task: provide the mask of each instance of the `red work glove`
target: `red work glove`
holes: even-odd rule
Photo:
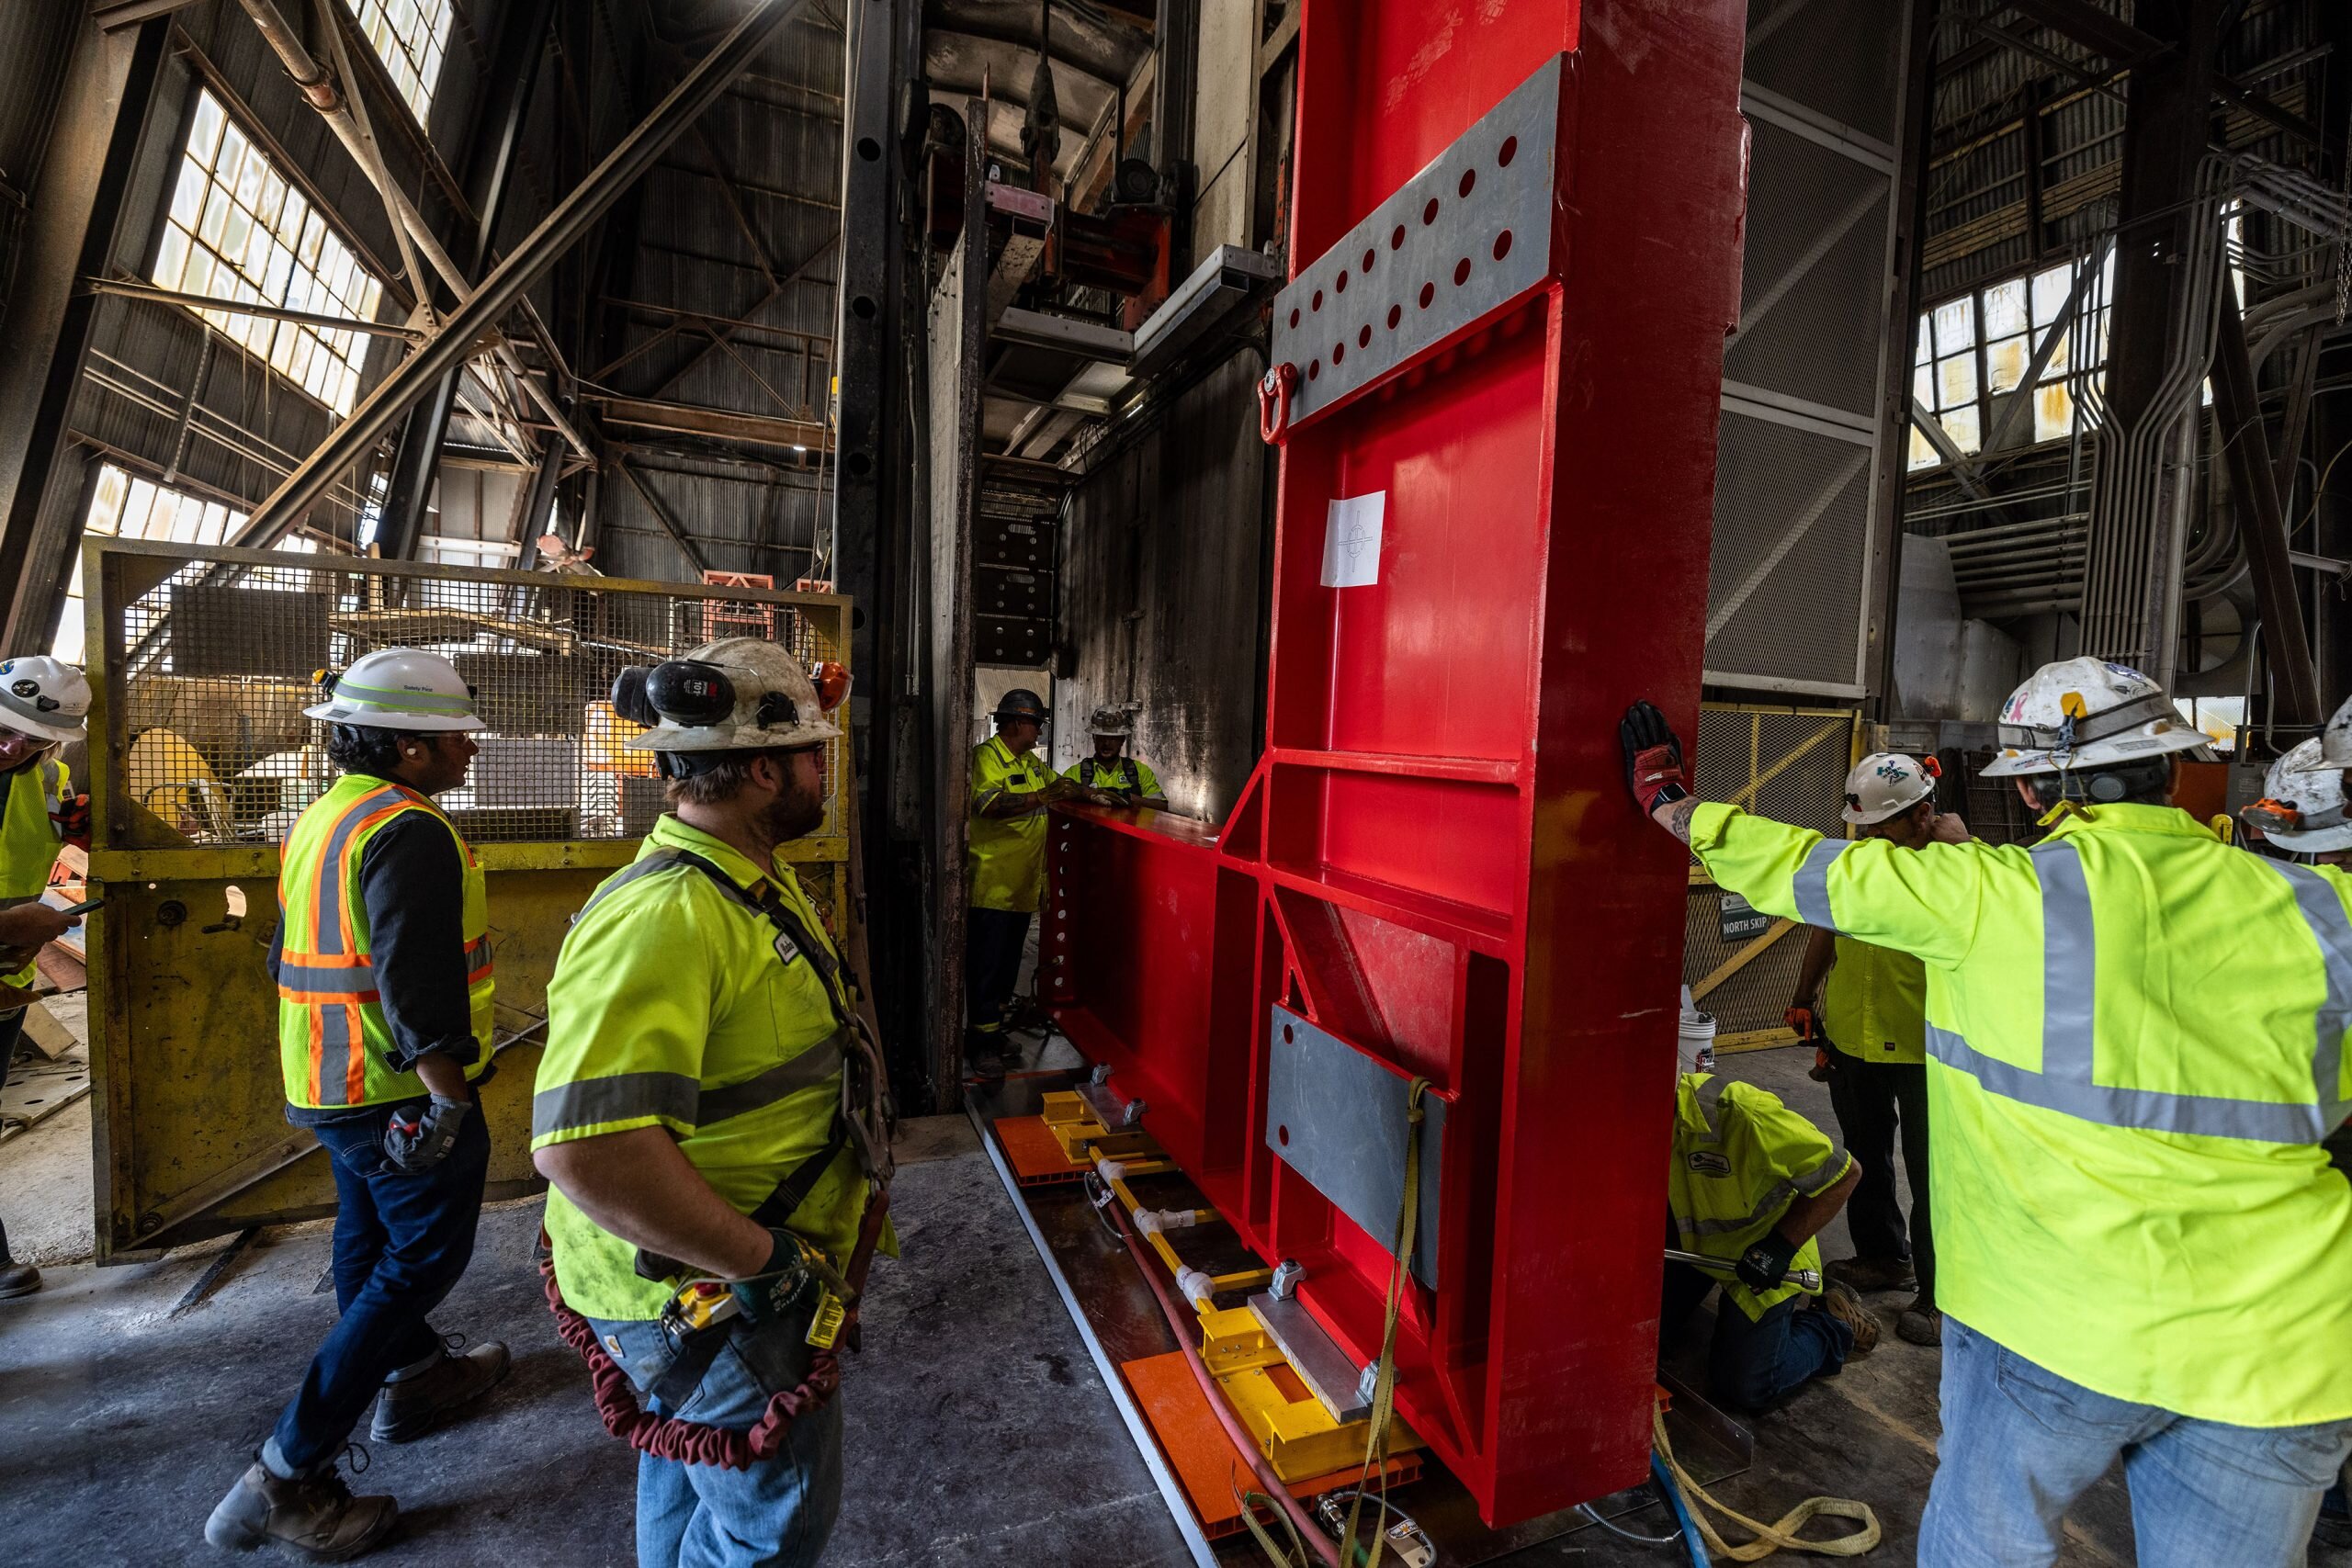
[[[1657,806],[1687,798],[1689,792],[1683,771],[1683,756],[1679,742],[1661,712],[1646,700],[1633,704],[1621,722],[1621,741],[1629,788],[1640,811],[1647,817]]]
[[[1785,1026],[1795,1032],[1801,1040],[1812,1040],[1817,1032],[1814,1010],[1804,1005],[1793,1005],[1784,1010],[1783,1021]]]
[[[87,851],[92,847],[93,826],[89,795],[84,792],[61,803],[62,809],[52,817],[52,824],[62,842]]]

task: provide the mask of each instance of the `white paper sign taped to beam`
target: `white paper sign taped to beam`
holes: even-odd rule
[[[1336,499],[1329,502],[1321,584],[1333,587],[1366,586],[1377,583],[1385,516],[1385,491],[1355,497]]]

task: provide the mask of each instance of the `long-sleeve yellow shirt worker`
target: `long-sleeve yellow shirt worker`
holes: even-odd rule
[[[982,809],[1004,794],[1028,794],[1046,789],[1053,776],[1033,752],[1014,753],[1001,736],[993,736],[976,749],[971,765],[967,807],[967,867],[969,903],[975,908],[1034,914],[1042,900],[1047,814],[1041,811],[1007,818],[983,816]]]
[[[1925,963],[1939,1306],[1973,1330],[2095,1392],[2203,1419],[2266,1428],[2352,1418],[2352,1184],[2330,1168],[2320,1144],[2352,1111],[2346,1031],[2352,1022],[2352,880],[2335,871],[2261,859],[2229,848],[2183,810],[2113,804],[2067,818],[2036,847],[1935,844],[1912,852],[1882,840],[1837,840],[1709,802],[1692,815],[1690,843],[1716,881],[1767,912],[1917,955]]]

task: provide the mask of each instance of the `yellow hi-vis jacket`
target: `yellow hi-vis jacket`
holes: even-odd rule
[[[1042,900],[1047,812],[1006,818],[983,817],[980,810],[1001,794],[1028,794],[1046,788],[1053,776],[1033,752],[1013,753],[1000,736],[993,736],[976,750],[971,765],[967,807],[967,869],[970,907],[1034,914]]]
[[[1774,1227],[1798,1196],[1816,1196],[1843,1179],[1853,1160],[1807,1120],[1766,1089],[1704,1073],[1690,1073],[1678,1080],[1678,1111],[1669,1170],[1669,1207],[1681,1248],[1734,1264]],[[1744,1283],[1724,1277],[1724,1293],[1753,1320],[1773,1305],[1799,1293],[1802,1287],[1788,1282],[1760,1295]],[[1791,1272],[1822,1268],[1816,1239],[1807,1238],[1789,1266]]]
[[[682,863],[630,879],[627,870],[607,880],[566,936],[548,991],[548,1043],[535,1079],[531,1148],[656,1125],[666,1130],[686,1159],[722,1198],[748,1215],[827,1143],[841,1102],[845,1055],[823,976],[806,953],[784,960],[775,928],[757,911],[729,900],[701,871]],[[544,1222],[565,1303],[587,1316],[620,1321],[655,1320],[676,1287],[638,1276],[633,1245],[600,1227],[558,1189],[548,1191]],[[639,863],[664,851],[687,851],[716,865],[741,889],[773,888],[813,940],[838,950],[786,863],[779,857],[763,869],[729,843],[664,813],[640,847]],[[789,1227],[844,1260],[854,1246],[866,1194],[855,1156],[844,1147],[791,1215]]]
[[[1822,1026],[1830,1043],[1847,1055],[1871,1063],[1920,1064],[1925,1058],[1925,971],[1919,958],[1839,934],[1834,942],[1835,963],[1821,989]]]
[[[370,932],[359,873],[364,852],[376,833],[401,814],[423,811],[443,823],[463,862],[462,908],[454,912],[466,950],[470,1021],[480,1055],[463,1070],[470,1081],[488,1068],[494,1027],[492,960],[488,931],[485,879],[469,847],[448,818],[429,798],[399,784],[366,774],[345,773],[297,819],[282,854],[278,889],[283,928],[277,974],[283,1085],[288,1104],[306,1109],[374,1105],[424,1098],[427,1092],[418,1074],[394,1068],[395,1044],[384,1013],[371,959]]]
[[[0,909],[34,901],[44,893],[61,846],[59,818],[70,791],[70,772],[52,756],[40,759],[7,776],[5,807],[0,807]],[[0,984],[28,988],[37,979],[36,966],[28,962],[21,970],[0,978]]]
[[[1971,843],[1904,850],[1883,840],[1834,840],[1711,802],[1694,814],[1690,843],[1717,882],[1768,912],[1917,954],[1925,962],[1939,1306],[2008,1348],[2100,1393],[2202,1419],[2266,1427],[2352,1419],[2352,1184],[2329,1168],[2321,1143],[2352,1111],[2345,1034],[2352,1020],[2352,878],[2232,850],[2183,810],[2115,804],[2067,818],[2033,848]]]

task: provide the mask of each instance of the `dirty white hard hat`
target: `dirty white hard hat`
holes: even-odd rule
[[[327,699],[304,710],[305,716],[330,723],[411,732],[477,731],[488,728],[476,710],[473,690],[449,660],[436,654],[406,648],[388,648],[368,653],[330,682]]]
[[[1098,736],[1131,737],[1134,731],[1133,717],[1125,707],[1115,705],[1104,705],[1095,709],[1090,716],[1088,728],[1091,734]]]
[[[2352,699],[2347,699],[2327,721],[2321,737],[2322,757],[2327,765],[2338,768],[2352,767]]]
[[[1903,813],[1934,794],[1936,774],[1917,760],[1903,753],[1871,753],[1856,765],[1846,779],[1843,819],[1851,824],[1874,825]]]
[[[2305,739],[2272,763],[2265,779],[2265,799],[2240,811],[2241,819],[2278,847],[2299,853],[2316,853],[2352,849],[2352,820],[2348,820],[2343,768],[2326,762],[2322,739]]]
[[[1980,776],[2005,777],[2046,774],[2111,766],[2190,750],[2207,739],[2178,714],[2160,685],[2132,667],[2090,657],[2080,657],[2044,665],[2014,692],[2003,710],[1997,729],[2002,750]]]
[[[45,740],[61,742],[83,739],[93,694],[82,670],[48,656],[28,656],[0,662],[0,726]]]
[[[657,721],[624,743],[628,750],[678,753],[810,747],[839,737],[841,730],[828,716],[809,673],[787,649],[764,639],[735,637],[702,645],[679,660],[624,671],[613,695],[616,711],[638,723],[641,713]],[[637,676],[637,695],[626,699],[621,689]]]

